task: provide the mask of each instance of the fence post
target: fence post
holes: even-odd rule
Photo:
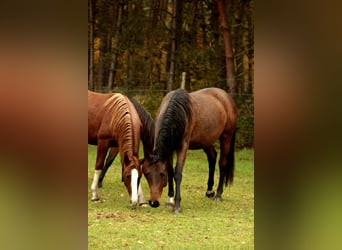
[[[181,88],[181,89],[185,89],[185,84],[186,76],[186,72],[182,72]]]

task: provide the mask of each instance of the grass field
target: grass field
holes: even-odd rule
[[[96,147],[88,146],[88,249],[197,249],[254,249],[254,149],[246,149],[237,151],[235,155],[236,159],[234,183],[231,187],[224,189],[222,202],[216,202],[205,197],[207,185],[208,169],[206,157],[203,151],[188,151],[188,156],[184,168],[181,189],[182,198],[181,205],[183,211],[179,214],[173,214],[164,204],[167,198],[167,187],[164,189],[160,208],[142,207],[130,208],[128,193],[121,180],[121,169],[118,156],[108,171],[103,183],[103,188],[99,190],[100,202],[95,203],[90,201],[91,195],[90,187],[92,180],[96,155]],[[145,197],[149,200],[149,190],[145,177],[142,177],[142,185]],[[218,166],[216,166],[214,191],[216,191],[218,179]]]

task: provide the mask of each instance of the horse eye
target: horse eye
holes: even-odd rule
[[[127,175],[126,178],[126,179],[130,179],[131,177],[131,175]]]
[[[162,177],[166,176],[165,175],[165,174],[161,172],[160,175]]]

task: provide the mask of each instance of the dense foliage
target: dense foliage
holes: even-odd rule
[[[198,1],[164,0],[139,1],[135,0],[89,0],[89,77],[88,88],[100,92],[107,92],[118,91],[134,97],[154,116],[164,95],[168,90],[180,87],[182,79],[182,72],[186,73],[184,87],[189,91],[212,86],[219,87],[227,90],[227,83],[224,41],[222,37],[217,4],[218,1],[210,0]],[[237,147],[253,146],[254,109],[253,105],[254,67],[254,25],[253,21],[254,9],[254,0],[227,0],[223,2],[234,56],[235,78],[237,91],[233,97],[238,104],[239,112]]]

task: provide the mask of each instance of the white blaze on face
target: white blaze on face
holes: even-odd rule
[[[132,192],[131,197],[131,201],[132,205],[136,205],[138,201],[138,171],[135,169],[134,168],[131,172],[131,188]]]

